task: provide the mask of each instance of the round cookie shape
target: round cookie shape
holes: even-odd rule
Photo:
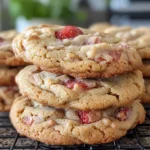
[[[150,103],[150,79],[148,78],[146,78],[145,81],[145,86],[146,90],[142,96],[141,99],[142,103]]]
[[[0,32],[0,65],[11,66],[18,66],[27,64],[23,61],[23,59],[19,58],[17,59],[14,54],[12,48],[12,41],[14,38],[18,33],[14,30],[10,30],[6,31]]]
[[[57,26],[41,25],[37,26],[31,27],[26,30],[15,38],[13,42],[13,49],[16,56],[23,59],[28,62],[35,64],[43,70],[51,72],[63,74],[67,74],[76,77],[87,78],[106,77],[110,77],[115,75],[133,71],[140,67],[142,64],[141,59],[139,55],[134,48],[130,47],[125,43],[120,43],[119,39],[114,37],[107,34],[97,33],[99,32],[93,33],[87,31],[87,30],[71,26],[62,27]]]
[[[11,86],[16,85],[15,78],[17,74],[21,69],[20,67],[16,68],[18,67],[14,68],[8,67],[0,67],[0,86]]]
[[[84,144],[82,143],[91,144],[96,144],[107,143],[115,140],[125,135],[128,130],[135,127],[136,125],[144,122],[145,116],[145,111],[143,107],[138,100],[129,105],[122,108],[118,108],[114,107],[101,110],[91,110],[84,112],[77,111],[71,110],[57,109],[41,105],[41,104],[30,100],[26,97],[21,97],[16,99],[12,107],[10,114],[10,118],[12,123],[16,129],[20,134],[47,144],[56,145],[65,145]],[[83,124],[83,117],[81,117],[81,112],[84,117],[84,121],[87,120]]]
[[[88,79],[76,78],[65,75],[60,75],[44,71],[40,71],[36,66],[28,66],[19,72],[19,73],[16,77],[16,81],[19,87],[21,94],[49,106],[64,108],[70,108],[83,110],[96,109],[102,109],[113,106],[123,106],[128,104],[140,96],[141,96],[144,91],[144,81],[142,77],[142,73],[139,71],[135,71],[131,73],[113,77],[108,79],[107,78],[103,79]]]
[[[20,96],[19,91],[17,86],[1,86],[0,89],[0,112],[2,112],[9,111],[13,102],[15,99],[16,98]]]

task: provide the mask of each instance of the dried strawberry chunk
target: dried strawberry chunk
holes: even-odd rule
[[[83,34],[83,32],[78,28],[74,26],[66,26],[66,27],[60,30],[55,32],[55,35],[57,39],[62,39],[60,40],[65,39],[73,38],[79,35]]]
[[[101,111],[97,110],[92,110],[90,111],[78,111],[78,114],[81,121],[81,123],[86,124],[92,123],[97,121],[101,119],[102,118],[102,114]]]
[[[113,50],[115,51],[106,51],[101,54],[101,56],[95,59],[97,62],[104,62],[104,61],[108,63],[114,62],[118,62],[121,56],[122,51],[121,53],[121,51],[117,51]]]
[[[119,58],[120,60],[121,55],[121,51],[110,51],[108,54],[112,57],[114,62],[118,62]]]
[[[127,120],[130,114],[130,110],[131,112],[130,108],[126,107],[122,107],[124,108],[120,108],[115,111],[115,118],[116,118],[121,121],[123,121]]]
[[[80,81],[72,80],[68,80],[68,81],[64,83],[64,85],[71,89],[73,89],[75,85],[76,84],[77,84],[84,89],[87,89],[88,87],[86,84]]]
[[[30,116],[26,117],[23,117],[23,122],[27,125],[31,125],[33,122],[33,118]]]
[[[80,118],[82,123],[85,124],[89,124],[90,123],[89,120],[89,115],[88,117],[89,111],[80,111],[78,112],[79,118]]]

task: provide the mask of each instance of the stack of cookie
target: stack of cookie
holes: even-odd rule
[[[119,39],[105,34],[95,33],[91,33],[86,30],[72,26],[65,26],[67,27],[57,26],[41,25],[28,28],[14,39],[13,44],[13,50],[18,58],[22,58],[26,61],[35,64],[25,68],[17,75],[16,80],[23,96],[18,98],[15,100],[11,109],[10,116],[12,123],[19,133],[35,140],[54,145],[69,145],[86,143],[87,144],[92,144],[107,143],[117,139],[125,135],[128,130],[143,122],[145,118],[145,110],[138,99],[142,94],[144,90],[144,81],[142,77],[142,74],[138,69],[142,64],[141,58],[134,48],[128,46],[126,43],[119,41]]]
[[[25,64],[25,62],[21,59],[17,59],[14,55],[13,51],[12,50],[12,42],[13,38],[17,35],[17,32],[13,30],[8,30],[10,31],[6,31],[0,32],[0,112],[6,111],[10,111],[9,110],[12,104],[14,99],[19,95],[18,89],[15,82],[15,77],[19,71],[20,70],[19,66],[21,66]]]

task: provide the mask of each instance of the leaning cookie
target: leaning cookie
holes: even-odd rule
[[[16,129],[20,134],[47,144],[56,145],[70,145],[86,143],[87,144],[96,144],[107,143],[115,140],[125,135],[128,130],[135,127],[136,125],[144,122],[145,116],[145,111],[143,107],[138,100],[124,107],[112,107],[102,110],[75,111],[75,110],[56,109],[51,107],[40,105],[42,104],[30,100],[26,97],[21,97],[16,99],[12,107],[10,114],[10,118],[12,123]]]
[[[14,54],[12,50],[12,41],[14,38],[18,33],[14,30],[10,30],[6,31],[0,32],[0,65],[12,66],[16,66],[25,65],[25,61],[24,63],[23,59],[17,59]]]
[[[9,67],[0,67],[0,86],[11,86],[16,85],[15,80],[15,78],[17,74],[21,69],[20,67],[13,68]]]
[[[125,43],[119,43],[119,39],[112,36],[106,34],[96,33],[89,33],[82,29],[73,26],[59,27],[58,26],[54,27],[47,25],[41,25],[39,26],[31,27],[26,30],[15,38],[13,42],[13,49],[17,57],[22,58],[26,61],[34,64],[38,66],[42,69],[46,71],[64,74],[66,74],[77,77],[85,78],[106,77],[110,77],[118,74],[122,74],[128,72],[130,72],[138,68],[142,65],[141,59],[139,55],[134,48],[130,47]]]
[[[19,72],[16,78],[16,81],[19,87],[21,94],[35,100],[47,105],[55,107],[79,109],[83,110],[94,109],[101,109],[106,108],[112,106],[122,106],[126,105],[130,103],[134,100],[141,96],[144,91],[144,81],[142,77],[142,73],[139,71],[135,71],[131,73],[113,77],[108,79],[87,79],[75,78],[70,76],[64,75],[60,75],[44,71],[40,71],[36,66],[28,66]]]
[[[9,111],[13,102],[15,99],[16,98],[21,95],[19,93],[18,87],[14,86],[7,86],[9,87],[5,86],[1,86],[0,89],[0,112]]]
[[[142,103],[150,103],[150,79],[146,78],[148,79],[145,79],[145,84],[146,90],[142,96],[141,99]]]

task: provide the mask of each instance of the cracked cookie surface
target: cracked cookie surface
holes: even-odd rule
[[[20,67],[16,68],[18,67],[14,68],[8,67],[0,67],[0,86],[11,86],[16,85],[15,78],[17,74],[21,69]]]
[[[64,75],[60,75],[44,71],[38,70],[37,66],[27,66],[27,67],[20,71],[16,78],[16,81],[19,87],[21,94],[35,100],[47,105],[57,107],[71,108],[84,110],[93,109],[101,109],[106,108],[112,106],[122,106],[126,105],[130,103],[135,99],[142,95],[144,88],[144,81],[142,77],[142,73],[139,71],[135,71],[131,73],[117,76],[107,79],[87,79],[75,78],[70,76]]]
[[[128,130],[135,127],[136,125],[144,122],[145,116],[145,111],[143,107],[138,100],[135,101],[131,104],[121,108],[114,107],[101,110],[92,110],[81,112],[73,110],[65,109],[57,109],[41,105],[42,104],[30,100],[26,97],[21,97],[16,99],[12,107],[10,114],[10,118],[12,123],[16,129],[20,134],[39,141],[43,142],[47,144],[56,145],[69,145],[86,143],[87,144],[96,144],[107,143],[115,140],[125,135]],[[82,113],[82,118],[81,116]]]
[[[109,35],[100,33],[89,33],[85,30],[80,28],[69,26],[64,27],[44,25],[37,26],[31,27],[27,29],[16,37],[13,42],[13,50],[17,57],[22,58],[26,61],[34,64],[38,66],[43,70],[51,72],[58,73],[66,74],[77,77],[85,78],[106,77],[110,77],[115,75],[133,71],[140,67],[142,64],[141,59],[139,55],[134,48],[130,47],[126,43],[122,43],[119,39]]]
[[[14,38],[18,33],[14,30],[10,30],[6,31],[0,32],[0,65],[11,66],[18,66],[27,64],[23,61],[23,59],[18,58],[18,60],[15,56],[12,49],[12,41]]]
[[[20,96],[19,92],[18,87],[14,86],[0,86],[0,112],[9,111],[13,102],[15,99],[16,98]]]

